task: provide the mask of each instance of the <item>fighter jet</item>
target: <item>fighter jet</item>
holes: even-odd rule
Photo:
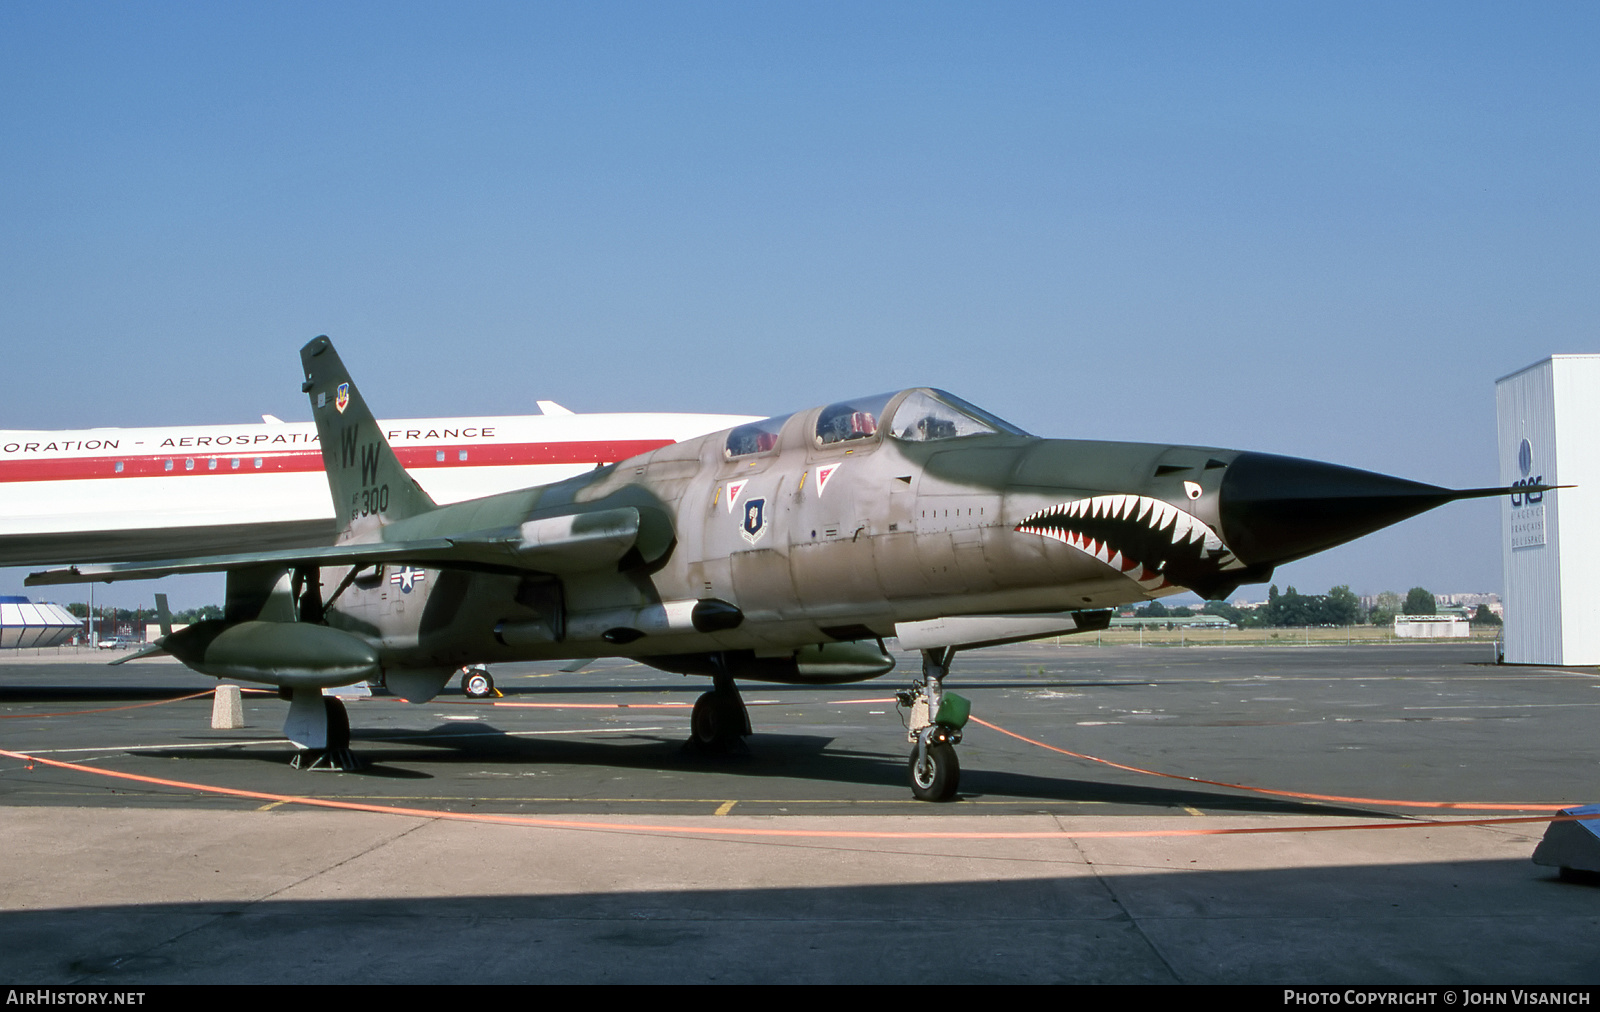
[[[291,703],[285,732],[301,750],[296,765],[350,767],[348,720],[341,703],[321,690],[371,679],[412,702],[428,701],[462,666],[512,661],[622,657],[712,681],[691,712],[691,745],[712,750],[736,747],[752,730],[737,681],[827,684],[878,678],[895,667],[885,639],[922,652],[921,672],[899,698],[910,707],[908,777],[918,799],[947,800],[959,790],[958,745],[969,705],[943,685],[958,651],[1107,627],[1113,607],[1192,589],[1209,600],[1270,577],[1275,568],[1453,500],[1508,493],[1500,488],[1453,490],[1321,462],[1219,448],[1038,438],[944,391],[923,387],[838,402],[689,439],[563,481],[439,506],[403,468],[328,338],[319,336],[301,349],[302,366],[341,532],[325,547],[77,567],[32,574],[29,584],[142,579],[209,570],[227,573],[225,616],[164,635],[154,646],[204,674],[279,686]]]

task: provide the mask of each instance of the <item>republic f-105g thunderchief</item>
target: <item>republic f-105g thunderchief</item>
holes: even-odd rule
[[[319,336],[300,353],[341,533],[330,547],[79,567],[33,574],[30,584],[150,578],[201,571],[226,571],[226,616],[167,634],[154,645],[206,675],[278,685],[292,701],[285,731],[310,763],[343,767],[351,762],[346,711],[321,689],[372,679],[415,703],[431,699],[462,666],[506,661],[627,657],[666,670],[712,679],[691,713],[692,741],[715,750],[752,733],[735,680],[826,684],[875,678],[894,668],[883,638],[922,652],[922,674],[901,697],[912,709],[909,775],[916,797],[937,801],[955,794],[965,701],[942,688],[956,651],[1106,627],[1111,607],[1188,589],[1210,600],[1269,577],[1276,565],[1315,553],[1455,499],[1501,494],[1503,489],[1452,490],[1325,463],[1213,448],[1037,438],[943,391],[921,388],[840,402],[691,439],[554,483],[439,507],[403,469],[329,340]]]

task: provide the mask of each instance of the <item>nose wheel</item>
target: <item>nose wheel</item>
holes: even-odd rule
[[[954,797],[959,787],[960,767],[955,748],[950,743],[938,742],[913,749],[908,762],[908,772],[914,798],[924,801],[945,801]]]
[[[909,709],[908,737],[914,744],[908,762],[908,774],[914,798],[925,801],[946,801],[956,796],[960,780],[960,766],[955,747],[961,740],[963,727],[970,713],[970,704],[964,697],[943,691],[942,683],[954,654],[954,648],[923,649],[923,676],[908,689],[897,693],[898,702]]]
[[[461,680],[462,690],[469,699],[484,699],[502,695],[496,691],[494,680],[487,667],[476,665],[462,669]]]

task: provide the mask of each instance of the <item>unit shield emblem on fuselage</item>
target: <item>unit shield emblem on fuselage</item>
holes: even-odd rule
[[[746,541],[752,544],[756,543],[767,531],[767,518],[765,512],[765,498],[756,498],[748,500],[744,505],[741,534]]]

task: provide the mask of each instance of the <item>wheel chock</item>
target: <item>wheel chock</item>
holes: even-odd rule
[[[1600,804],[1562,809],[1560,815],[1585,817],[1576,820],[1551,823],[1531,858],[1535,864],[1558,868],[1563,879],[1600,884]]]

